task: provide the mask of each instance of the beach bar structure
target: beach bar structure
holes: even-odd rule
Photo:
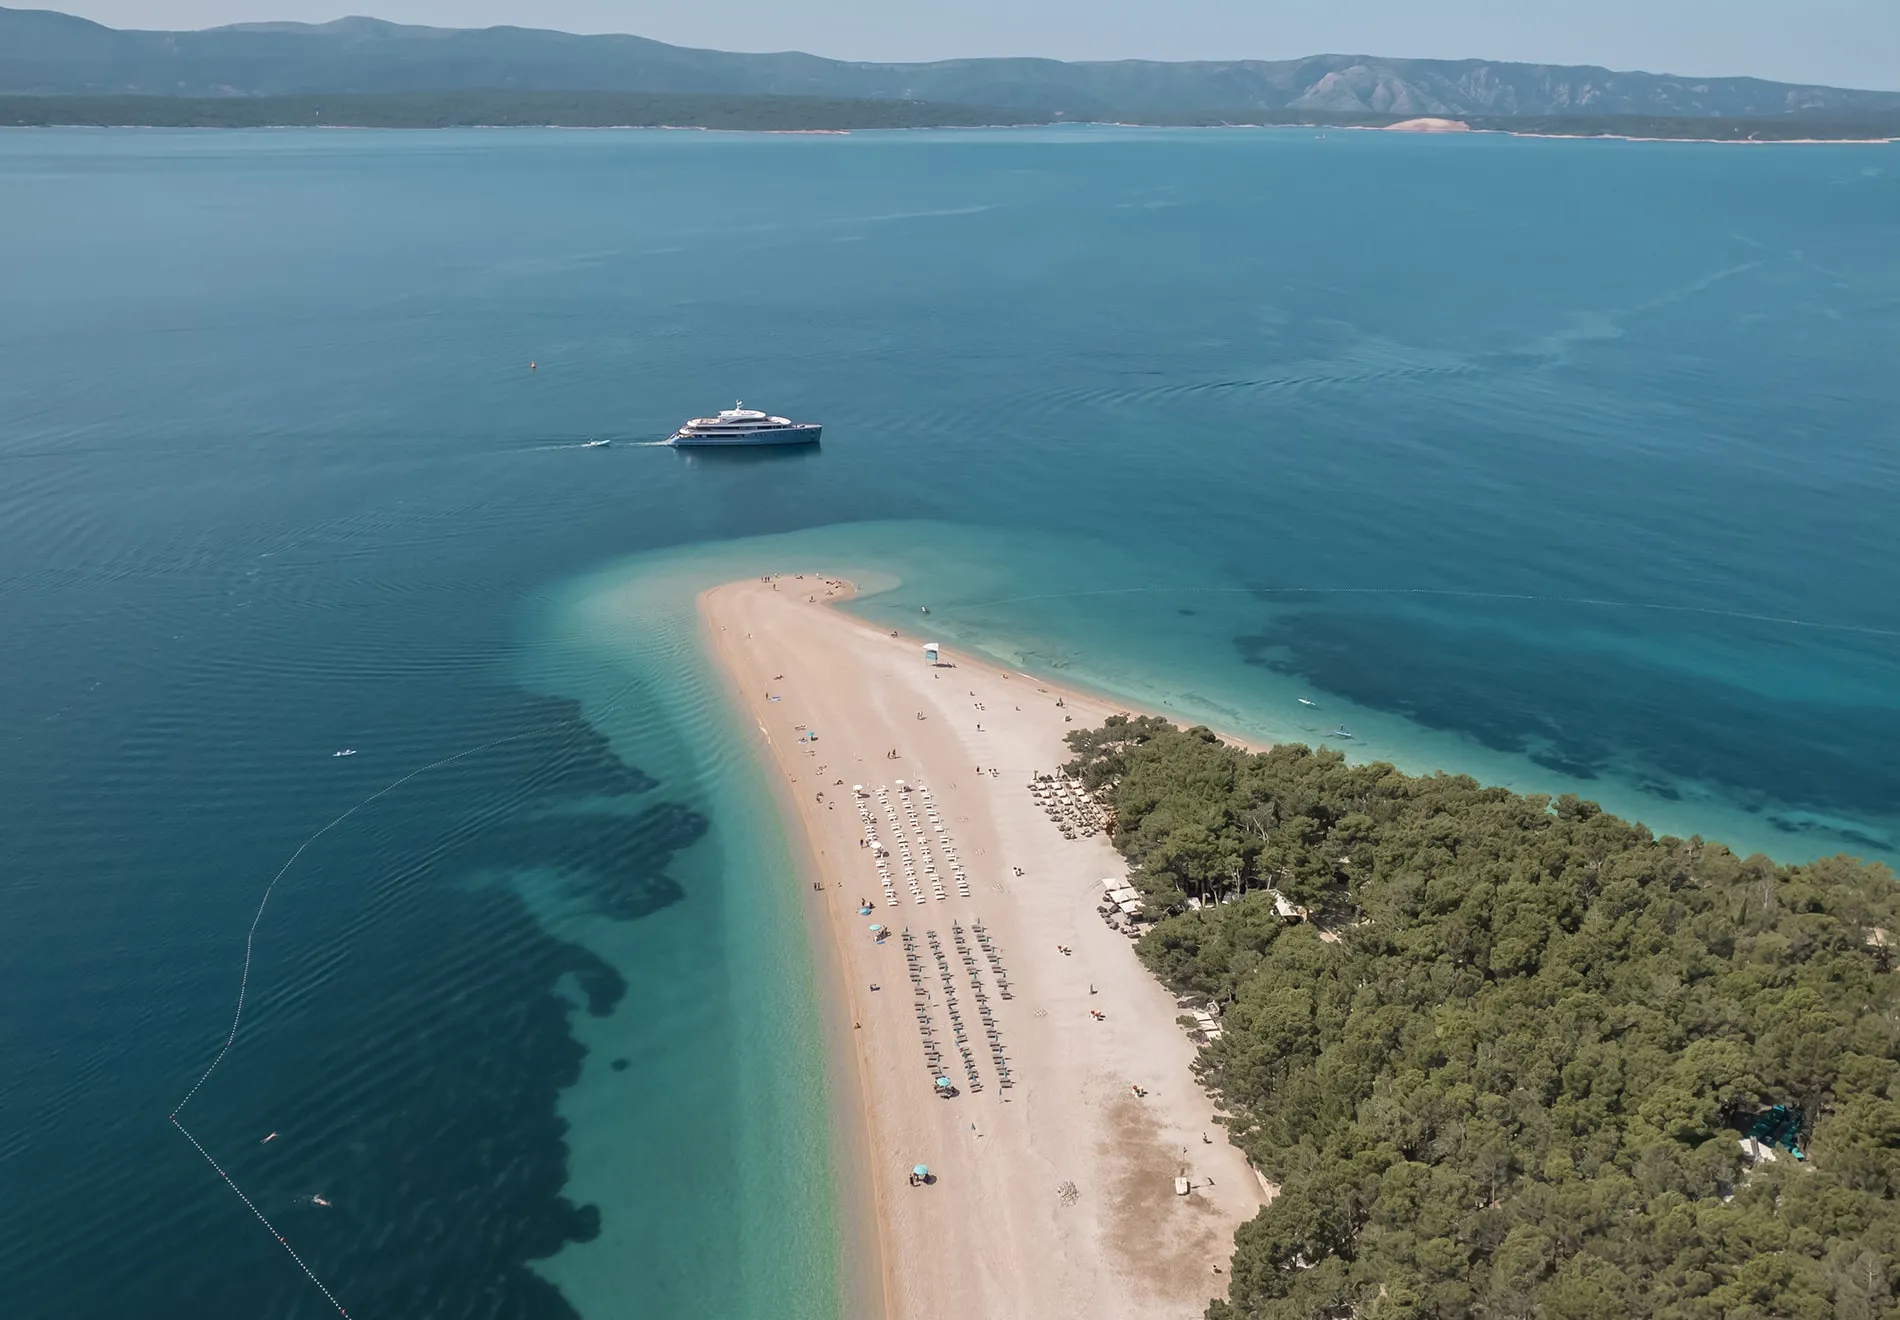
[[[1124,879],[1104,878],[1101,882],[1105,897],[1124,914],[1132,918],[1139,918],[1143,915],[1145,904],[1137,892]]]
[[[940,662],[940,645],[935,642],[926,642],[923,648],[926,662],[934,666]]]

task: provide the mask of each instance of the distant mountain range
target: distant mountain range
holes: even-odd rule
[[[262,23],[180,32],[118,30],[54,11],[0,9],[0,94],[232,97],[471,90],[672,93],[954,103],[1070,119],[1292,112],[1419,116],[1593,116],[1756,117],[1792,115],[1887,115],[1900,113],[1900,94],[1784,84],[1749,78],[1693,78],[1570,66],[1327,55],[1287,61],[1078,62],[1017,58],[964,59],[912,64],[838,61],[800,53],[745,54],[678,47],[630,35],[579,35],[523,28],[439,29],[351,17],[326,24]]]

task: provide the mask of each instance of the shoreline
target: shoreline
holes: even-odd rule
[[[739,731],[772,799],[796,872],[801,893],[800,910],[812,959],[827,1058],[829,1120],[836,1159],[847,1164],[834,1172],[834,1212],[839,1239],[836,1254],[841,1313],[852,1320],[891,1320],[889,1258],[878,1188],[862,1158],[869,1144],[870,1095],[851,1040],[835,1007],[850,1008],[840,930],[826,916],[811,887],[822,871],[788,781],[788,773],[769,734],[749,714],[733,660],[704,609],[696,610],[699,642],[712,658],[728,716],[741,726]]]
[[[1230,130],[1389,133],[1410,137],[1467,137],[1480,135],[1549,141],[1606,142],[1748,146],[1892,145],[1900,142],[1900,136],[1789,138],[1654,136],[1617,133],[1556,133],[1464,124],[1458,129],[1423,130],[1373,124],[1216,122],[1200,124],[1104,120],[1052,120],[1014,123],[868,126],[841,128],[753,128],[692,124],[633,124],[481,123],[386,125],[333,122],[230,125],[84,122],[0,124],[0,129],[14,131],[94,130],[99,131],[147,130],[206,133],[304,131],[337,132],[567,131],[584,132],[691,132],[742,134],[752,136],[850,136],[865,133],[976,132],[1103,128],[1172,131]]]
[[[1225,1293],[1233,1229],[1256,1212],[1266,1191],[1239,1150],[1216,1137],[1215,1106],[1188,1071],[1197,1048],[1176,1021],[1183,1009],[1097,914],[1099,876],[1125,873],[1104,837],[1064,839],[1029,796],[1027,779],[1068,759],[1060,736],[1128,706],[950,650],[926,667],[917,641],[835,608],[856,593],[844,580],[809,574],[729,583],[699,594],[700,627],[734,707],[763,740],[781,820],[821,879],[800,876],[822,1007],[849,1036],[838,1093],[862,1099],[862,1122],[839,1120],[862,1154],[865,1177],[840,1169],[839,1198],[859,1198],[875,1226],[876,1264],[885,1320],[947,1315],[1198,1318],[1210,1297]],[[984,1012],[998,1055],[973,1030],[971,1054],[923,1069],[916,1009],[927,1004],[943,1030],[935,976],[904,985],[904,951],[895,935],[876,941],[864,927],[883,920],[903,929],[925,962],[941,946],[944,985],[951,985],[952,943],[975,921],[1007,964],[1008,992]],[[944,887],[880,899],[860,820],[882,788],[889,803],[924,804],[938,833],[916,835],[921,855],[954,842],[970,875],[953,899]],[[942,1070],[959,1084],[953,1100],[940,1097],[925,1074]],[[912,1161],[932,1168],[930,1187],[903,1185]],[[969,768],[982,755],[994,761],[980,777]],[[864,1221],[840,1206],[840,1226]],[[866,780],[862,799],[846,780]]]

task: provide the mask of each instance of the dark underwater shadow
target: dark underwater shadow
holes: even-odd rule
[[[567,904],[597,916],[636,922],[685,897],[668,865],[708,832],[704,815],[664,796],[664,785],[618,758],[571,701],[515,695],[503,718],[527,735],[406,785],[310,854],[308,871],[274,900],[268,953],[232,1067],[196,1099],[200,1126],[236,1182],[264,1208],[353,1313],[431,1320],[577,1320],[571,1304],[529,1264],[600,1233],[599,1209],[568,1200],[567,1122],[558,1113],[559,1094],[578,1079],[586,1052],[570,1030],[570,986],[588,1015],[608,1015],[628,992],[620,972],[596,955],[547,932],[509,884],[487,882],[515,871],[554,877]],[[335,1312],[223,1186],[192,1164],[192,1151],[157,1145],[184,1192],[158,1229],[132,1230],[142,1249],[132,1269],[101,1271],[97,1294],[73,1297],[72,1316],[113,1315],[113,1300],[142,1290],[153,1318],[252,1315],[314,1320]]]
[[[1900,741],[1900,715],[1891,710],[1815,699],[1768,701],[1713,674],[1687,674],[1543,643],[1532,630],[1472,630],[1412,617],[1343,610],[1276,610],[1262,631],[1235,637],[1234,646],[1245,663],[1305,679],[1366,707],[1396,713],[1426,728],[1463,734],[1494,750],[1517,754],[1560,774],[1584,780],[1619,775],[1667,798],[1661,777],[1721,785],[1741,803],[1772,803],[1826,813],[1887,817],[1900,797],[1900,771],[1886,751]],[[1793,834],[1813,828],[1776,819],[1776,828]],[[1868,847],[1885,845],[1877,835],[1860,833]]]

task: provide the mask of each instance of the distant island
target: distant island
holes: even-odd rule
[[[469,127],[662,127],[771,132],[832,132],[887,129],[1027,126],[1085,122],[1013,107],[925,101],[806,96],[578,91],[563,92],[480,90],[202,97],[135,95],[0,95],[0,127],[90,126],[94,127],[237,128],[306,127],[414,129]],[[1179,115],[1123,113],[1094,122],[1181,127],[1295,127],[1442,131],[1445,123],[1462,130],[1547,136],[1768,142],[1797,140],[1872,141],[1900,140],[1900,111],[1846,116],[1801,115],[1734,118],[1663,118],[1648,116],[1472,116],[1457,121],[1347,112],[1268,111]]]
[[[581,126],[615,122],[759,128],[885,127],[1015,122],[1276,123],[1376,126],[1425,117],[1461,120],[1479,128],[1632,136],[1734,138],[1885,137],[1900,127],[1900,92],[1853,90],[1734,77],[1690,77],[1571,66],[1330,54],[1287,60],[1069,62],[1028,58],[977,58],[918,63],[845,62],[797,52],[754,54],[683,48],[631,35],[581,35],[523,28],[440,29],[351,17],[324,24],[248,23],[197,31],[125,31],[53,11],[0,8],[0,95],[83,98],[34,108],[9,101],[5,123],[198,123],[223,127],[309,122],[322,107],[325,122],[400,127],[532,122]],[[606,94],[710,98],[695,102],[603,102]],[[193,103],[169,108],[103,98],[176,98]],[[248,109],[200,107],[199,100],[264,102]],[[910,107],[873,113],[865,101]]]

